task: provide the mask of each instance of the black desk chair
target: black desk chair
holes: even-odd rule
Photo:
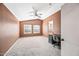
[[[54,34],[53,37],[53,41],[54,47],[57,46],[60,48],[61,48],[61,36],[58,34]]]
[[[58,46],[60,50],[61,48],[61,36],[59,34],[55,34],[53,35],[49,35],[49,43],[53,44],[54,48],[56,46]]]

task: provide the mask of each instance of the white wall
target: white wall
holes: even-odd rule
[[[69,3],[71,4],[66,4],[62,7],[61,12],[61,31],[62,39],[63,37],[65,41],[61,43],[62,45],[62,46],[61,49],[62,47],[61,51],[61,55],[68,55],[66,56],[71,55],[71,56],[74,55],[78,55],[79,57],[79,4],[73,4]]]

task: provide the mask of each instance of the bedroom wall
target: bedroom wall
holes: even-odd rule
[[[48,27],[48,22],[53,20],[53,30],[52,34],[54,32],[56,34],[60,34],[61,30],[60,31],[61,25],[61,11],[59,11],[55,13],[43,20],[43,34],[44,36],[48,36],[49,32]],[[46,28],[47,26],[47,30]]]
[[[21,21],[19,22],[20,26],[20,37],[29,36],[42,35],[42,20],[38,19],[33,19],[33,20]],[[24,26],[25,24],[38,25],[40,25],[40,30],[41,28],[40,33],[37,33],[33,34],[35,33],[29,34],[24,34]]]
[[[7,7],[5,7],[1,2],[0,4],[0,55],[3,55],[13,44],[17,39],[19,36],[19,24],[15,16],[9,11]]]

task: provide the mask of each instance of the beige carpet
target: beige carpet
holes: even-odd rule
[[[48,42],[48,38],[43,36],[34,36],[32,37],[23,37],[17,40],[13,46],[4,54],[7,56],[60,56],[61,55],[61,51],[59,49],[55,48],[49,43]]]

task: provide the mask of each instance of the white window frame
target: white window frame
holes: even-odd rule
[[[33,25],[33,33],[40,33],[41,27],[40,29],[40,25]],[[34,30],[34,26],[39,26],[39,32],[35,32]]]
[[[32,34],[32,25],[28,24],[25,24],[24,26],[24,34]],[[25,26],[29,26],[28,25],[31,27],[31,31],[29,32],[25,32],[25,28],[26,30]]]

